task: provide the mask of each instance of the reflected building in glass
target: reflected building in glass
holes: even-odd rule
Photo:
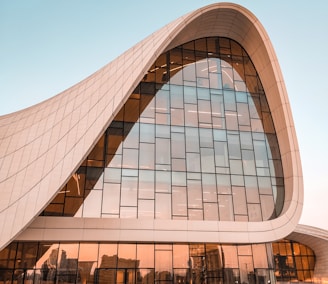
[[[254,15],[239,5],[223,3],[210,5],[176,20],[138,44],[85,80],[53,98],[31,108],[0,118],[3,160],[1,168],[3,198],[0,214],[1,227],[0,283],[184,283],[188,284],[245,283],[324,283],[328,278],[328,235],[326,231],[298,225],[303,199],[302,174],[296,136],[287,94],[277,60],[267,34]]]

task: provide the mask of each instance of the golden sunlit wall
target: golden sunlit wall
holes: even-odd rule
[[[299,282],[303,281],[311,283],[313,279],[313,272],[315,257],[312,250],[298,243],[285,240],[272,244],[273,254],[270,244],[238,245],[206,244],[174,244],[170,243],[162,244],[110,243],[60,243],[14,242],[0,252],[0,283],[48,283],[152,283],[163,280],[167,283],[204,283],[205,279],[209,283],[255,283],[273,283],[283,281]]]
[[[313,279],[313,275],[315,263],[315,256],[312,250],[304,245],[299,243],[285,240],[272,244],[275,264],[275,275],[277,280],[282,281],[300,281],[311,282]]]

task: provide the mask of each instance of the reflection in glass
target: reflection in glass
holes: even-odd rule
[[[77,171],[44,211],[43,215],[91,217],[176,219],[181,217],[188,220],[251,221],[257,222],[277,218],[283,206],[284,196],[283,171],[279,148],[268,103],[258,75],[247,53],[237,42],[227,38],[211,37],[189,42],[168,51],[159,56],[119,111],[106,131]]]

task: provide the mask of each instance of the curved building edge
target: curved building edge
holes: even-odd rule
[[[207,36],[221,36],[230,38],[240,43],[252,59],[264,87],[275,125],[283,164],[286,192],[284,207],[281,216],[273,220],[262,222],[214,222],[208,225],[222,236],[217,241],[235,243],[248,242],[255,243],[280,239],[291,233],[296,226],[300,217],[303,200],[303,192],[302,173],[298,145],[288,97],[278,62],[271,43],[263,27],[255,16],[239,5],[227,3],[218,3],[201,8],[174,21],[153,34],[83,81],[51,99],[22,111],[0,117],[0,183],[2,199],[0,203],[0,249],[9,243],[31,223],[68,180],[91,150],[103,132],[128,98],[130,94],[159,55],[165,51],[184,42]],[[185,232],[198,234],[197,221],[189,221]],[[131,221],[119,220],[128,229],[136,220]],[[177,222],[170,220],[171,225],[175,226]],[[155,219],[152,223],[161,223]]]

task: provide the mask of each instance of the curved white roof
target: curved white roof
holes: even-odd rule
[[[293,120],[285,86],[276,56],[267,34],[257,18],[246,9],[238,5],[226,3],[218,3],[197,10],[177,19],[151,35],[124,53],[116,59],[86,79],[56,96],[39,104],[21,111],[0,117],[0,249],[20,233],[33,221],[67,181],[80,165],[144,75],[158,56],[166,50],[185,42],[205,36],[224,36],[235,40],[243,46],[251,58],[260,76],[273,117],[281,153],[285,179],[286,197],[283,212],[279,218],[270,221],[260,222],[213,222],[206,227],[216,233],[212,241],[227,242],[255,242],[275,240],[288,235],[297,225],[301,213],[303,198],[303,188],[300,158]],[[197,240],[194,221],[187,221],[187,226],[181,233],[190,235],[190,241]],[[128,230],[130,223],[121,220],[121,225]],[[157,230],[155,219],[153,230]]]

